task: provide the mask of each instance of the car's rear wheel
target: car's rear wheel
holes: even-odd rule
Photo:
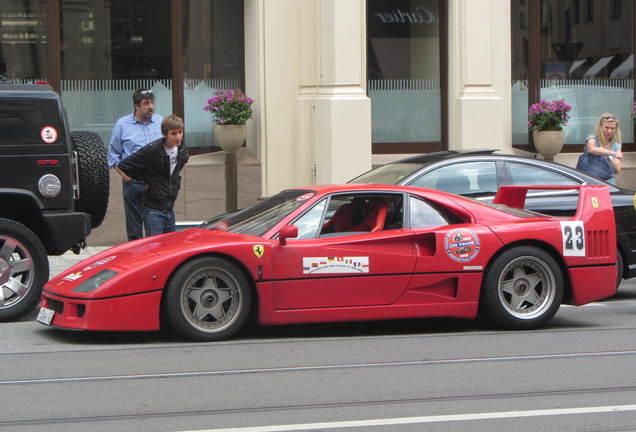
[[[487,318],[504,328],[515,329],[530,329],[539,327],[546,324],[556,313],[562,301],[564,288],[564,278],[555,259],[542,249],[530,246],[521,246],[506,251],[497,257],[489,267],[485,276],[482,288],[481,301],[481,309]]]
[[[12,320],[20,317],[31,311],[40,299],[42,286],[49,279],[49,266],[46,251],[38,237],[27,227],[13,220],[0,218],[0,321]]]
[[[242,271],[234,264],[224,259],[215,257],[205,257],[196,259],[185,264],[177,270],[166,288],[165,299],[165,309],[170,324],[177,334],[192,340],[211,341],[227,339],[237,332],[245,323],[251,307],[251,293],[249,283]]]
[[[618,290],[618,288],[623,279],[624,271],[624,262],[623,258],[619,249],[617,249],[617,281],[616,285]]]

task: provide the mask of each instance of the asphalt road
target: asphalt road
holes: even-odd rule
[[[197,430],[290,431],[635,431],[636,423],[636,282],[624,283],[616,297],[580,308],[562,307],[549,327],[536,331],[514,332],[498,330],[486,322],[440,319],[260,328],[250,328],[231,341],[216,343],[190,343],[161,333],[76,333],[51,329],[32,321],[0,324],[0,431],[122,431],[135,430],[172,431]]]

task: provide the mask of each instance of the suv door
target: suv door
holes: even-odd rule
[[[58,100],[54,98],[33,98],[17,97],[3,97],[0,106],[0,171],[3,175],[0,187],[36,197],[44,209],[73,209],[74,199],[72,173],[68,141]],[[46,197],[41,191],[47,188],[53,195],[58,186],[57,179],[61,185],[57,196]]]

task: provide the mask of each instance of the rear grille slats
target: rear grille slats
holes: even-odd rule
[[[587,233],[587,257],[608,257],[610,252],[608,247],[609,231],[607,230],[588,230]]]

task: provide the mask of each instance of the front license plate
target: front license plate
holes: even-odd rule
[[[41,308],[36,319],[37,321],[46,325],[50,325],[53,319],[55,313],[53,310],[43,307],[41,307]]]

